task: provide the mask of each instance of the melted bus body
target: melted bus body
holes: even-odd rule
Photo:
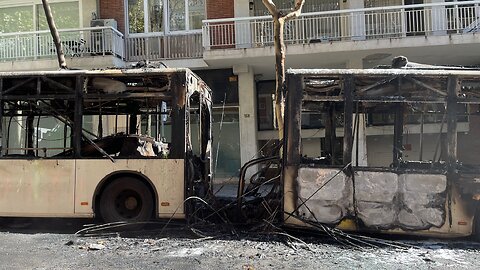
[[[472,70],[423,70],[401,69],[374,69],[370,70],[291,70],[287,72],[287,89],[282,166],[282,176],[284,223],[290,226],[307,227],[325,225],[348,230],[455,237],[471,235],[480,229],[478,202],[480,191],[480,159],[478,155],[480,148],[479,132],[480,72]],[[308,135],[302,135],[302,117],[305,113],[321,118],[323,135],[320,154],[311,154],[311,147],[301,142],[308,141]]]
[[[0,216],[25,217],[87,217],[100,216],[106,221],[144,221],[153,217],[186,218],[192,206],[184,203],[185,198],[192,195],[203,197],[210,191],[211,159],[211,92],[204,82],[188,69],[133,69],[127,70],[27,72],[0,74]]]

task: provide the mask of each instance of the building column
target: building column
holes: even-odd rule
[[[250,160],[257,157],[258,148],[257,133],[257,123],[256,96],[254,74],[252,68],[247,65],[233,65],[233,73],[238,76],[239,107],[239,117],[240,139],[240,157],[242,166]]]
[[[365,15],[363,11],[361,12],[355,12],[351,13],[351,19],[348,26],[345,27],[346,34],[350,33],[352,40],[365,40],[366,33],[365,30]],[[341,9],[360,9],[364,8],[364,0],[350,0],[348,1],[344,1],[340,4]]]
[[[238,45],[235,47],[240,48],[251,48],[251,33],[250,35],[251,29],[250,24],[246,21],[241,21],[239,22],[235,22],[235,41]],[[234,3],[234,18],[246,17],[250,17],[250,0],[235,0]]]
[[[237,17],[249,17],[250,15],[250,0],[237,0],[235,1],[234,2],[234,16]]]
[[[353,114],[353,123],[354,137],[352,151],[352,166],[367,166],[367,154],[366,131],[366,118],[365,114]],[[361,57],[357,58],[351,59],[346,63],[346,68],[357,69],[363,69],[363,61]],[[356,160],[358,155],[358,161]],[[356,106],[354,104],[354,109]]]
[[[446,32],[447,26],[447,18],[445,6],[435,6],[433,7],[432,8],[431,23],[432,27],[433,35],[446,35],[447,31]],[[445,2],[445,0],[431,0],[431,3],[441,3]]]

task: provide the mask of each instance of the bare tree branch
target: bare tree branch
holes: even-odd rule
[[[295,0],[295,5],[294,9],[291,12],[284,16],[285,21],[287,21],[294,18],[298,17],[301,13],[302,8],[305,2],[305,0]]]
[[[277,10],[277,8],[273,0],[262,0],[262,1],[264,5],[268,10],[273,17],[274,17],[278,16],[279,12],[279,10]]]

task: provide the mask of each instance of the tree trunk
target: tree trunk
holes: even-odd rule
[[[285,21],[281,18],[279,18],[274,20],[274,46],[275,50],[276,70],[276,80],[275,103],[275,116],[277,123],[279,135],[279,138],[283,138],[284,120],[284,97],[285,75],[285,53],[284,38],[283,34]]]
[[[43,7],[45,12],[46,19],[49,26],[49,27],[57,53],[57,57],[60,69],[67,69],[66,61],[65,59],[59,34],[57,30],[48,0],[42,0]]]
[[[279,139],[283,140],[284,120],[284,109],[285,105],[284,103],[285,81],[285,55],[284,32],[285,21],[286,22],[299,16],[305,0],[295,0],[294,7],[291,12],[284,14],[278,9],[272,0],[262,0],[263,3],[273,17],[274,33],[274,42],[275,56],[276,64],[275,63],[276,74],[275,109],[275,116],[279,134]]]

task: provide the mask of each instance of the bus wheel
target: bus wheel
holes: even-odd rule
[[[101,194],[99,210],[100,210],[100,215],[105,222],[116,222],[120,221],[133,222],[142,222],[150,220],[152,218],[153,208],[153,197],[148,187],[142,182],[135,178],[129,177],[123,177],[115,180],[107,186]]]

